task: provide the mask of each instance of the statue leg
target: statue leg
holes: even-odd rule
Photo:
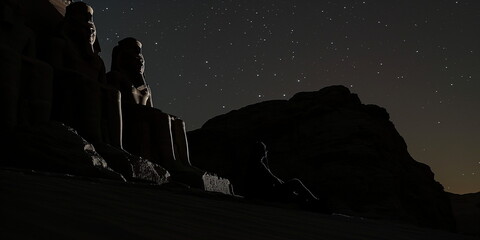
[[[306,202],[318,200],[318,199],[298,178],[295,178],[285,182],[280,186],[281,190],[287,197],[287,198],[291,198],[291,200],[301,202]]]
[[[172,131],[171,129],[173,139],[173,143],[175,152],[175,156],[176,160],[180,162],[183,165],[187,166],[191,166],[189,155],[188,141],[187,140],[185,123],[181,119],[175,118],[174,118],[172,122]]]
[[[281,191],[283,196],[289,201],[294,202],[298,204],[303,208],[308,210],[322,213],[327,214],[332,214],[333,212],[332,206],[330,200],[324,196],[322,196],[319,198],[312,193],[299,179],[294,178],[288,181],[281,185],[282,190]]]
[[[186,138],[184,132],[184,124],[180,121],[175,121],[175,118],[157,109],[140,105],[127,105],[124,109],[125,128],[124,145],[126,150],[134,154],[147,159],[167,169],[171,174],[171,180],[178,182],[194,187],[204,189],[204,183],[203,177],[205,172],[180,161],[177,156],[185,158],[182,160],[188,162],[188,147],[186,144]],[[181,131],[173,130],[178,127]],[[179,144],[175,145],[176,140]]]
[[[102,85],[101,89],[102,91],[101,95],[102,107],[102,132],[103,142],[111,145],[118,148],[123,149],[122,140],[122,117],[121,100],[121,96],[120,91],[105,85]]]
[[[160,165],[165,167],[168,171],[175,171],[178,167],[177,160],[175,156],[175,148],[173,143],[172,126],[172,119],[169,115],[162,112],[158,110],[153,108],[148,108],[151,109],[152,116],[150,124],[154,130],[152,133],[153,134],[151,143],[154,150],[154,153],[159,161]]]
[[[171,171],[172,175],[172,180],[180,182],[196,188],[205,189],[205,182],[214,182],[219,178],[206,174],[206,172],[191,165],[189,157],[189,150],[184,121],[173,116],[169,116],[171,123],[170,129],[175,157],[174,167]]]
[[[135,104],[122,104],[123,124],[124,128],[123,135],[123,141],[125,149],[131,153],[140,156],[160,165],[170,171],[176,168],[172,135],[171,128],[172,122],[170,116],[157,109]]]

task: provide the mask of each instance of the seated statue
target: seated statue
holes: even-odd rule
[[[82,2],[76,2],[68,6],[64,17],[59,14],[55,21],[48,21],[49,13],[46,9],[55,10],[48,1],[39,3],[40,8],[23,15],[24,6],[15,0],[1,0],[0,5],[0,104],[3,114],[0,120],[1,151],[15,154],[15,158],[5,158],[0,161],[0,165],[8,167],[37,169],[37,170],[100,176],[113,176],[118,179],[162,184],[168,182],[169,173],[162,167],[125,151],[121,147],[121,137],[120,91],[106,84],[104,63],[98,54],[100,50],[96,35],[96,30],[92,20],[93,8]],[[43,20],[48,23],[37,25],[33,22]]]
[[[0,120],[0,128],[13,129],[17,124],[28,125],[32,125],[40,123],[44,123],[50,120],[51,92],[52,71],[51,67],[47,64],[36,59],[36,49],[35,36],[33,31],[25,25],[25,20],[22,16],[21,8],[16,1],[8,0],[0,2],[0,96],[0,104],[3,114]]]
[[[96,29],[93,19],[93,11],[92,7],[83,2],[74,2],[66,7],[65,15],[60,24],[57,35],[51,38],[48,53],[44,58],[54,69],[52,120],[61,122],[76,130],[78,134],[94,146],[96,151],[104,158],[112,169],[124,175],[129,180],[137,175],[133,168],[141,160],[122,149],[121,140],[121,118],[120,91],[106,84],[106,74],[104,62],[98,54],[100,50],[96,35]]]
[[[84,2],[74,2],[66,7],[65,16],[59,27],[58,36],[52,38],[49,53],[46,59],[53,67],[55,71],[54,86],[54,101],[52,119],[63,122],[77,130],[86,140],[95,144],[106,143],[121,148],[121,128],[120,99],[119,92],[107,85],[105,76],[106,72],[104,62],[98,54],[100,50],[96,35],[96,29],[93,19],[93,9]]]
[[[299,179],[295,178],[285,181],[276,176],[271,170],[268,163],[268,153],[266,146],[263,142],[254,142],[251,148],[252,157],[247,161],[247,169],[249,176],[246,180],[246,185],[247,189],[245,197],[251,199],[260,199],[275,202],[281,202],[298,204],[299,206],[307,209],[330,214],[331,210],[329,204],[325,199],[320,199],[315,196]]]
[[[185,124],[180,118],[163,112],[153,107],[152,94],[150,88],[145,80],[144,74],[145,62],[142,52],[142,46],[141,42],[134,38],[126,38],[118,42],[120,43],[113,49],[111,71],[107,73],[107,83],[121,91],[123,130],[123,135],[122,139],[124,148],[131,153],[145,158],[166,168],[171,174],[171,179],[195,187],[203,187],[202,177],[205,172],[192,166],[189,159],[188,144],[186,135]]]

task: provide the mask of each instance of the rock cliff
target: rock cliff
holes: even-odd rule
[[[262,141],[267,145],[271,170],[282,179],[298,178],[316,195],[321,198],[327,198],[336,212],[352,215],[406,222],[421,226],[454,230],[455,226],[448,197],[441,184],[434,180],[434,175],[428,166],[416,161],[409,155],[405,141],[399,134],[390,120],[387,111],[379,106],[362,104],[358,96],[342,86],[330,86],[315,92],[300,92],[288,100],[274,100],[251,105],[214,118],[208,121],[199,129],[188,133],[192,164],[216,173],[231,180],[237,194],[244,195],[248,193],[245,183],[253,177],[246,168],[247,159],[250,155],[248,146],[253,141]]]

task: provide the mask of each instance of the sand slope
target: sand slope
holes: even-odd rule
[[[24,172],[13,170],[0,170],[0,215],[3,222],[0,226],[0,239],[7,239],[290,239],[330,239],[446,239],[450,240],[475,238],[445,232],[389,223],[338,216],[325,215],[286,208],[249,203],[241,198],[214,193],[208,193],[171,186],[156,186],[122,183],[113,181]]]

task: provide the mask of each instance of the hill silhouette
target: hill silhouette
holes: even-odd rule
[[[210,119],[200,129],[190,132],[192,162],[200,167],[213,171],[231,180],[237,194],[248,194],[250,190],[246,183],[259,177],[247,171],[247,164],[250,153],[249,145],[251,141],[260,140],[267,145],[271,169],[282,179],[300,178],[316,196],[328,199],[333,205],[334,211],[373,218],[379,218],[411,223],[416,225],[453,230],[455,226],[448,197],[441,184],[434,180],[434,175],[428,166],[413,159],[408,152],[406,143],[396,130],[385,109],[375,105],[363,105],[357,95],[344,86],[329,86],[318,91],[297,93],[290,100],[275,100],[258,103]]]

